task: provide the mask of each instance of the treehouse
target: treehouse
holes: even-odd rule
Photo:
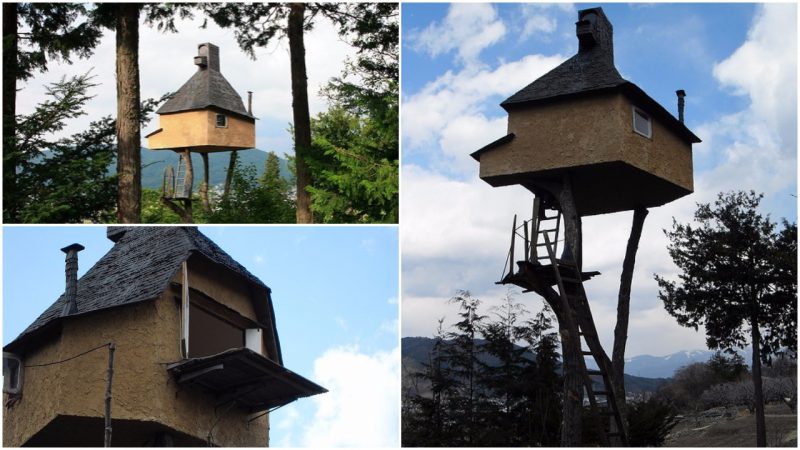
[[[221,73],[220,68],[219,47],[209,43],[198,44],[198,54],[193,61],[199,70],[156,112],[159,116],[159,129],[147,135],[148,147],[152,150],[167,150],[200,152],[204,153],[248,149],[255,148],[255,120],[250,109],[246,109],[241,98]]]
[[[679,91],[679,120],[636,85],[622,78],[614,65],[612,26],[600,8],[580,10],[576,30],[579,46],[578,53],[501,103],[508,114],[508,128],[505,136],[474,152],[471,156],[480,163],[480,177],[493,187],[520,184],[544,199],[552,195],[550,187],[568,175],[571,181],[575,206],[579,217],[659,206],[693,192],[692,145],[701,141],[683,123],[683,91]]]
[[[107,236],[115,245],[78,280],[78,252],[84,248],[76,243],[63,249],[66,254],[66,291],[13,341],[4,346],[4,378],[3,447],[36,446],[101,447],[104,443],[126,447],[157,446],[212,446],[261,447],[269,442],[269,411],[298,399],[326,392],[324,388],[284,367],[270,288],[194,227],[108,227]]]

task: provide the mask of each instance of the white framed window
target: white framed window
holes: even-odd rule
[[[23,364],[21,359],[17,356],[13,354],[4,352],[3,355],[3,392],[7,394],[20,394],[22,390]]]
[[[643,136],[648,138],[652,138],[652,120],[649,114],[640,109],[636,107],[632,107],[633,123],[633,131]]]
[[[226,128],[227,126],[227,117],[223,114],[216,114],[216,127],[221,128]]]

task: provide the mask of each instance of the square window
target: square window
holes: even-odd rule
[[[650,116],[639,108],[633,107],[633,130],[637,133],[648,138],[652,138],[652,125]]]
[[[220,127],[222,128],[227,127],[227,119],[225,115],[223,114],[217,114],[216,117],[216,127]]]

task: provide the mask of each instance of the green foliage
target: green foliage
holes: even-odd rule
[[[308,190],[312,196],[312,209],[320,221],[342,223],[398,223],[398,174],[397,141],[395,131],[391,131],[385,122],[374,120],[370,117],[360,117],[340,107],[335,107],[312,120],[313,155],[306,160],[314,175],[314,183]]]
[[[491,319],[478,313],[480,302],[465,291],[461,291],[450,301],[460,306],[459,319],[450,331],[444,331],[441,320],[425,371],[417,375],[416,381],[421,381],[430,387],[429,394],[415,385],[416,391],[404,392],[402,423],[403,446],[449,447],[466,446],[489,446],[500,447],[523,446],[553,446],[558,444],[561,413],[559,394],[561,383],[557,338],[552,329],[553,318],[550,310],[544,310],[525,322],[520,322],[526,311],[508,295]]]
[[[250,165],[242,167],[237,160],[231,184],[231,191],[228,197],[219,199],[208,219],[215,223],[294,223],[295,219],[294,203],[289,182],[281,177],[279,159],[273,152],[269,152],[263,173],[259,178],[255,166]]]
[[[18,3],[17,8],[18,20],[26,29],[25,33],[18,33],[19,47],[16,67],[4,67],[4,76],[10,75],[6,70],[12,71],[17,79],[25,80],[31,77],[35,71],[46,71],[48,59],[58,59],[70,64],[74,55],[83,58],[89,57],[98,43],[101,36],[100,30],[88,21],[79,20],[88,14],[84,4],[70,3]]]
[[[722,351],[717,351],[712,356],[706,364],[707,364],[713,375],[714,381],[716,383],[730,382],[739,380],[748,374],[747,366],[742,356],[734,352],[730,352],[730,356],[726,356]]]
[[[669,253],[680,270],[679,281],[671,281],[656,275],[660,289],[659,296],[668,312],[682,325],[696,329],[701,325],[705,326],[708,347],[714,349],[744,348],[748,340],[748,325],[763,328],[761,359],[767,361],[785,347],[796,352],[797,345],[796,332],[797,298],[796,225],[784,221],[782,230],[775,232],[776,224],[756,211],[762,196],[751,191],[720,194],[714,205],[700,204],[695,214],[696,226],[673,223],[672,231],[665,232],[670,240]]]
[[[5,222],[58,223],[100,222],[111,220],[116,198],[116,177],[107,175],[107,167],[114,158],[114,121],[109,117],[92,122],[89,129],[66,138],[54,139],[52,134],[64,129],[67,121],[84,115],[83,107],[91,97],[86,92],[94,86],[88,74],[60,80],[47,88],[48,99],[39,104],[32,114],[16,116],[16,147],[4,149],[18,161],[16,192],[6,194],[18,205],[17,215],[11,217],[7,208],[4,213]]]
[[[153,189],[142,188],[141,213],[141,217],[142,223],[169,224],[181,224],[185,222],[171,209],[164,204],[161,199],[162,195],[161,191]],[[192,216],[193,222],[197,224],[210,223],[210,218],[203,208],[199,195],[193,193],[192,200]]]
[[[663,445],[668,434],[678,424],[677,414],[673,406],[656,397],[652,397],[647,400],[629,403],[626,408],[628,424],[628,438],[630,447],[654,447]]]

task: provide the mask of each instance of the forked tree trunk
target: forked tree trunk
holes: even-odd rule
[[[628,335],[630,303],[632,280],[636,256],[645,220],[648,214],[648,210],[644,208],[634,210],[632,225],[622,269],[618,299],[616,326],[614,332],[614,341],[612,355],[612,381],[615,396],[620,413],[624,418],[626,408],[624,374],[626,344]]]
[[[203,165],[203,181],[200,186],[199,193],[203,208],[207,213],[211,210],[208,196],[209,178],[209,170],[208,153],[202,152],[201,154]]]
[[[184,203],[183,210],[183,221],[186,223],[193,223],[192,203],[193,181],[193,167],[190,149],[185,149],[183,155],[186,169],[185,172],[185,184],[184,191],[187,198],[182,202]]]
[[[756,429],[757,447],[767,447],[766,434],[763,391],[762,380],[760,354],[760,332],[758,326],[757,316],[754,314],[751,320],[752,358],[752,374],[754,389],[754,397],[756,421]]]
[[[310,207],[311,200],[306,188],[312,185],[312,177],[306,162],[306,158],[311,149],[311,135],[307,88],[307,74],[306,70],[303,28],[305,4],[301,3],[291,3],[288,21],[288,37],[289,41],[292,87],[296,175],[297,181],[296,204],[296,223],[313,223],[313,218]]]
[[[118,203],[117,220],[121,223],[140,223],[141,204],[140,206],[141,192],[140,120],[140,99],[138,53],[138,25],[140,5],[122,3],[117,6],[116,39],[117,112],[116,132],[117,143]]]
[[[13,221],[17,221],[17,201],[16,176],[17,160],[15,138],[15,117],[16,83],[17,76],[16,69],[18,48],[17,25],[17,3],[3,3],[3,197],[4,217]]]

